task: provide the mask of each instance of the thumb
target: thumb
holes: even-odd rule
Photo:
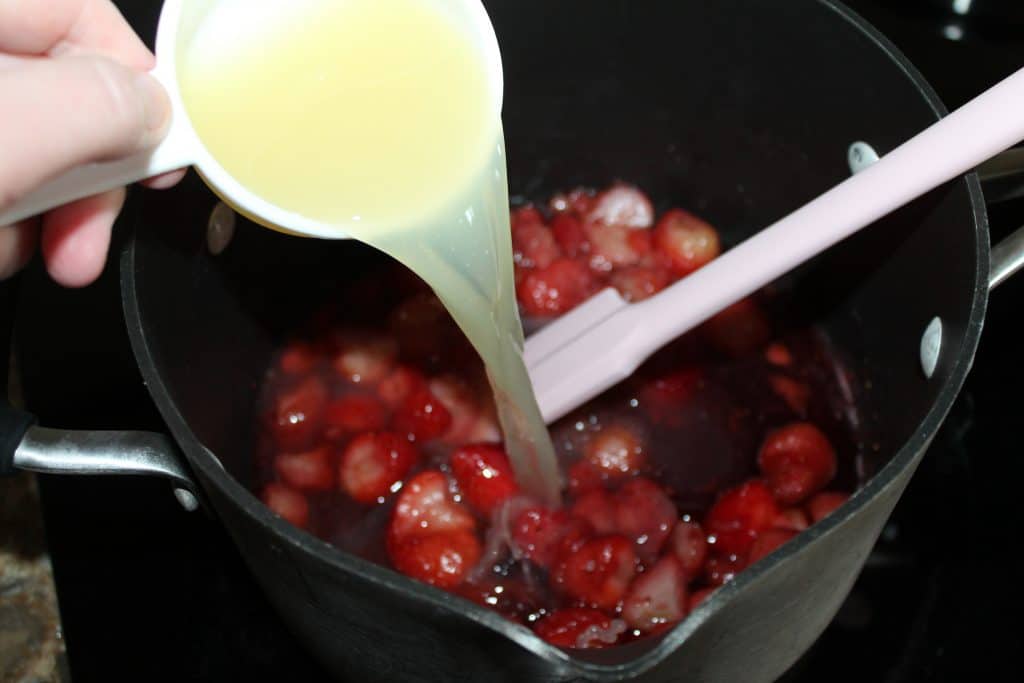
[[[27,59],[0,71],[0,150],[0,210],[51,178],[78,165],[123,157],[155,145],[162,139],[170,119],[170,103],[161,85],[148,75],[131,69],[107,58],[90,56],[49,59]]]

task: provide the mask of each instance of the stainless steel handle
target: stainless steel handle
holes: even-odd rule
[[[1021,227],[994,246],[991,251],[990,264],[989,289],[990,291],[998,286],[1024,266],[1024,227]]]
[[[31,426],[14,452],[13,464],[15,468],[39,473],[93,475],[154,475],[169,479],[175,487],[174,494],[185,510],[193,511],[199,507],[197,486],[183,466],[175,446],[169,438],[159,433],[136,431],[82,431],[53,429]]]
[[[982,183],[987,204],[994,204],[1024,196],[1024,147],[1016,147],[1000,153],[977,167],[976,171]]]

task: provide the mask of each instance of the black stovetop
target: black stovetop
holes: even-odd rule
[[[785,678],[790,682],[819,681],[952,682],[974,677],[986,681],[1017,680],[1015,662],[1022,640],[1018,614],[1024,605],[1024,564],[1015,548],[1024,526],[1019,428],[1024,378],[1015,331],[1024,295],[1024,276],[996,291],[973,373],[951,415],[907,491],[845,607],[822,638]],[[180,510],[164,483],[142,480],[43,477],[42,485],[46,521],[72,675],[75,683],[129,679],[142,681],[321,680],[324,676],[281,623],[255,585],[223,530],[212,519]],[[164,429],[133,362],[121,314],[114,260],[99,283],[84,291],[63,291],[47,281],[37,264],[24,276],[17,330],[26,399],[45,425],[81,428]],[[935,12],[936,1],[851,0],[851,4],[906,52],[951,108],[1024,64],[1024,28],[997,21],[977,22]],[[1024,224],[1024,201],[992,207],[993,240]],[[119,2],[143,36],[152,36],[158,2]]]

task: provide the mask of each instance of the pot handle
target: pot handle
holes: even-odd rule
[[[991,291],[1001,284],[1024,266],[1024,227],[1021,227],[1002,240],[991,249],[990,264],[989,289]]]

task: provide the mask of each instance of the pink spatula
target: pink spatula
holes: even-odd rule
[[[653,297],[639,303],[628,304],[612,289],[605,290],[527,339],[524,356],[543,417],[550,423],[632,374],[637,367],[657,349],[858,230],[1024,139],[1024,72],[1023,68],[850,178]]]

